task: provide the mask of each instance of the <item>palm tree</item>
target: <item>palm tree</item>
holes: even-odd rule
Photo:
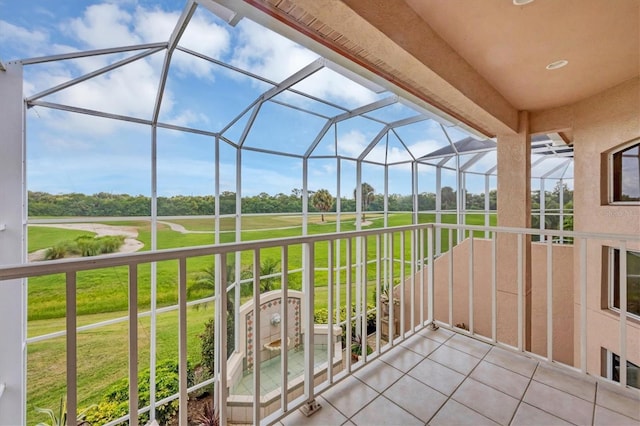
[[[320,189],[314,193],[311,199],[312,204],[317,210],[321,211],[321,221],[324,222],[324,213],[329,211],[333,205],[334,201],[334,198],[327,189]]]
[[[208,291],[211,296],[215,291],[215,284],[216,280],[215,267],[213,264],[200,271],[192,285],[187,290],[187,295],[191,296],[195,293],[203,291]],[[232,290],[227,293],[227,310],[229,314],[233,316],[235,309],[235,305],[234,301],[235,297],[235,291]],[[227,287],[235,281],[235,264],[227,264],[226,269]],[[241,271],[241,279],[249,277],[247,271]]]
[[[370,204],[375,198],[375,189],[368,183],[365,182],[361,184],[362,198],[362,220],[365,221],[365,212],[368,208]],[[354,199],[357,199],[357,187],[354,191]]]
[[[261,262],[260,271],[260,277],[276,274],[278,271],[278,267],[279,261],[271,258],[266,258]],[[267,292],[273,290],[277,281],[277,277],[270,277],[268,278],[264,278],[260,280],[260,292]]]

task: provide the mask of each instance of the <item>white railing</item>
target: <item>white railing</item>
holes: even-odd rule
[[[553,283],[554,238],[571,238],[578,253],[576,259],[580,306],[574,336],[579,336],[571,351],[577,351],[573,368],[587,374],[587,246],[591,243],[612,245],[620,250],[622,260],[628,245],[640,246],[640,237],[632,236],[441,224],[422,224],[392,228],[218,245],[46,262],[0,268],[0,281],[58,274],[65,275],[66,330],[28,338],[26,344],[66,336],[66,401],[68,413],[78,412],[77,332],[120,322],[128,322],[129,392],[129,414],[107,424],[126,421],[135,426],[141,413],[150,412],[153,419],[155,407],[176,399],[180,401],[179,424],[187,424],[188,393],[214,383],[216,405],[223,425],[228,420],[230,399],[227,390],[230,385],[226,316],[227,292],[240,282],[224,287],[227,257],[250,252],[251,259],[254,306],[260,306],[260,251],[280,248],[280,271],[282,318],[279,335],[282,343],[289,339],[288,301],[290,274],[302,273],[303,279],[302,346],[304,350],[304,379],[301,396],[285,391],[279,392],[277,405],[267,410],[261,388],[260,318],[257,308],[253,310],[254,349],[252,353],[254,369],[251,402],[251,423],[274,423],[292,410],[302,407],[313,411],[316,394],[329,388],[424,327],[439,325],[512,350],[519,351],[549,362],[559,363],[555,354],[553,301],[557,283]],[[141,265],[176,260],[178,267],[178,304],[159,309],[178,311],[179,393],[155,402],[154,407],[138,407],[138,319],[151,313],[138,311],[138,272]],[[128,267],[129,315],[87,326],[77,327],[77,273],[118,266]],[[189,388],[187,378],[187,310],[188,306],[215,301],[215,375]],[[532,331],[527,325],[527,261],[531,235],[545,236],[545,346],[543,350],[532,350],[530,341]],[[187,259],[214,255],[217,275],[214,295],[197,301],[187,301],[188,274]],[[316,298],[316,280],[326,278],[328,319],[327,362],[320,367],[314,361],[314,309]],[[499,335],[504,319],[498,316],[499,275],[505,270],[515,277],[516,336],[512,339]],[[620,385],[625,387],[628,338],[626,276],[621,272],[619,329]],[[476,300],[484,283],[489,286],[490,317],[487,327],[482,324]],[[337,341],[333,325],[342,325],[346,335],[344,360],[339,366],[333,362]],[[462,287],[466,293],[464,313],[469,326],[458,327],[456,305]],[[516,250],[515,262],[509,265],[497,257],[502,244]],[[302,246],[302,267],[289,270],[290,252]],[[482,257],[488,258],[490,278],[480,278],[475,266]],[[288,372],[289,354],[285,345],[281,344],[280,372]],[[362,341],[360,358],[352,360],[350,346],[357,337]],[[280,377],[280,389],[292,389],[294,378]],[[443,254],[436,256],[436,233],[443,236]],[[374,315],[375,332],[367,329],[367,315]],[[375,293],[374,310],[366,308],[372,289]],[[367,335],[374,346],[371,354],[367,353]],[[383,291],[391,286],[393,290],[387,292],[388,303],[384,303]],[[339,311],[346,307],[346,318],[342,321]],[[460,278],[460,267],[466,263],[465,275]],[[460,235],[468,238],[456,245]],[[467,282],[461,287],[457,284],[460,279]]]

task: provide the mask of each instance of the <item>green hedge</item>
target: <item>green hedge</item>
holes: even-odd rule
[[[127,377],[115,383],[107,390],[98,404],[88,409],[84,420],[93,425],[100,425],[121,417],[127,414],[129,410],[129,382]],[[179,374],[178,363],[174,361],[165,361],[156,366],[156,401],[179,392]],[[139,408],[149,405],[150,395],[149,389],[150,370],[146,369],[138,374],[138,388]],[[177,399],[156,408],[156,419],[159,424],[165,424],[178,413],[179,403]],[[193,369],[188,365],[188,386],[193,386]],[[148,411],[139,417],[140,424],[146,424],[149,419]]]

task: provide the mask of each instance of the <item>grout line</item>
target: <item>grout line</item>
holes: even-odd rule
[[[529,388],[533,380],[533,376],[534,376],[539,364],[537,362],[536,366],[531,375],[531,377],[529,377],[529,381],[526,386],[524,391],[521,396],[514,412],[508,424],[511,424],[513,421],[517,412],[518,412],[521,406],[524,402],[525,395],[526,395]]]
[[[527,392],[531,382],[535,381],[535,382],[552,388],[567,395],[573,396],[584,401],[589,402],[570,393],[541,382],[533,379],[534,376],[538,368],[542,366],[542,363],[538,362],[538,364],[532,375],[530,383],[527,389],[523,395],[523,399]],[[565,422],[570,423],[570,421],[546,410],[542,408],[535,405],[529,404],[523,401],[521,401],[533,407]],[[592,420],[593,423],[593,417]]]
[[[492,350],[489,350],[480,360],[469,372],[456,388],[447,397],[445,401],[428,420],[427,424],[433,420],[442,409],[452,398],[455,393],[470,376],[473,372],[484,359],[488,354]],[[484,417],[496,423],[494,420],[481,413],[478,412],[472,408],[465,405],[455,400],[454,401]],[[431,360],[459,374],[462,374],[434,360]],[[448,348],[458,350],[454,348],[447,345]]]

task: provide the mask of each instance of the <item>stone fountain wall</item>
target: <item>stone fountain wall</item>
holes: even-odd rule
[[[282,323],[272,324],[273,315],[279,315],[282,321],[283,316],[281,290],[275,290],[261,295],[259,308],[260,318],[260,333],[259,342],[256,342],[256,331],[253,314],[254,310],[253,301],[246,302],[240,309],[240,321],[241,327],[240,350],[245,354],[245,368],[249,369],[253,367],[254,351],[259,350],[261,360],[266,360],[278,355],[280,351],[272,351],[265,349],[265,345],[281,338],[281,327]],[[302,342],[302,292],[290,290],[288,294],[288,324],[287,335],[290,339],[289,349],[298,347]]]

